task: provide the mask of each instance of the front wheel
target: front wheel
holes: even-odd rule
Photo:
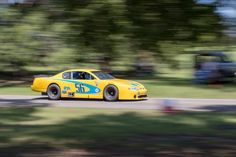
[[[108,85],[104,90],[104,99],[107,101],[114,101],[118,100],[118,90],[116,86],[112,85]]]
[[[49,86],[47,92],[47,96],[48,94],[49,99],[53,100],[57,100],[61,98],[61,91],[59,86],[55,84],[53,84]]]

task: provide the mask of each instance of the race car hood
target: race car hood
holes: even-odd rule
[[[140,83],[134,81],[121,79],[114,79],[109,81],[110,83],[111,84],[118,85],[122,85],[130,87],[143,87],[141,88],[145,87]]]

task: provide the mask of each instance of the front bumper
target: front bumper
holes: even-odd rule
[[[135,90],[137,91],[129,91],[129,95],[127,92],[127,94],[124,98],[124,99],[131,100],[140,100],[144,99],[148,97],[147,91],[144,87],[143,89]]]
[[[148,94],[147,96],[147,90],[145,89],[141,89],[143,90],[139,90],[135,93],[134,94],[133,98],[136,99],[142,99],[147,98]]]

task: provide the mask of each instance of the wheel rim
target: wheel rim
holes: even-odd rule
[[[114,98],[116,95],[116,90],[112,87],[108,87],[106,93],[106,95],[110,98]]]
[[[114,88],[110,87],[108,88],[107,89],[107,93],[109,96],[114,97],[116,94],[116,92]]]
[[[56,97],[58,94],[58,89],[55,87],[51,87],[49,91],[50,91],[49,94],[51,97]]]

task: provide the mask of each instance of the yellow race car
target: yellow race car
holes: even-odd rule
[[[44,93],[48,95],[49,99],[56,100],[63,98],[79,98],[100,99],[104,99],[108,101],[125,100],[138,100],[143,99],[147,97],[147,91],[145,87],[140,83],[128,80],[118,79],[107,73],[101,71],[90,69],[74,69],[72,70],[68,70],[55,75],[51,77],[36,77],[33,82],[31,89],[34,91]]]

